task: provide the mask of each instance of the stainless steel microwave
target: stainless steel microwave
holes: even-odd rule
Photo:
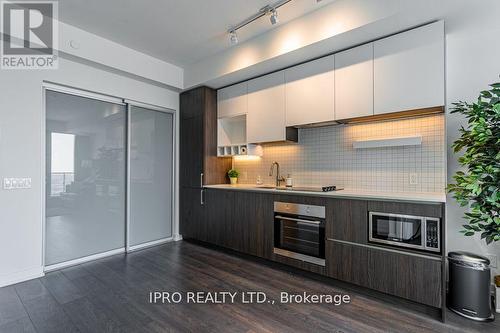
[[[394,246],[434,252],[441,252],[440,245],[441,241],[440,232],[440,219],[433,217],[427,217],[397,214],[374,212],[369,212],[369,241],[372,242],[390,245]]]

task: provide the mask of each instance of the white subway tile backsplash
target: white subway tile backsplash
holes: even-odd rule
[[[333,184],[344,188],[397,192],[443,192],[445,187],[444,115],[434,115],[430,116],[362,124],[340,125],[318,128],[299,129],[299,143],[276,143],[263,145],[264,153],[263,158],[250,160],[234,159],[234,168],[247,173],[247,179],[239,182],[254,183],[259,175],[265,183],[273,184],[274,179],[268,175],[272,161],[279,161],[282,175],[292,174],[295,186],[317,186]],[[387,147],[368,149],[353,149],[353,141],[358,140],[396,137],[397,136],[422,135],[422,144],[418,146]],[[409,173],[417,173],[417,184],[409,184]]]

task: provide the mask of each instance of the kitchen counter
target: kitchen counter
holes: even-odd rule
[[[239,184],[235,185],[225,184],[220,184],[216,185],[205,185],[204,188],[245,191],[266,192],[271,193],[293,195],[303,195],[323,197],[359,199],[388,200],[392,201],[405,202],[436,203],[442,203],[446,202],[446,193],[429,193],[407,192],[382,192],[361,190],[347,189],[329,192],[322,192],[302,191],[288,190],[284,187],[277,189],[269,185],[263,185],[261,186],[249,184]]]

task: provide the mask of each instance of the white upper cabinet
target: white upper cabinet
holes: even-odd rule
[[[285,140],[285,100],[284,71],[279,71],[248,81],[248,103],[247,126],[247,139],[248,143],[257,143],[279,141]]]
[[[329,56],[289,68],[285,70],[285,92],[286,114],[286,126],[293,126],[332,121],[334,120],[334,56]]]
[[[404,111],[444,106],[444,61],[444,23],[440,21],[321,58],[225,88],[218,91],[219,138],[222,143],[235,141],[239,144],[283,141],[287,139],[297,140],[290,129],[287,133],[286,127],[329,122],[333,120],[342,120]]]
[[[379,114],[438,106],[444,105],[444,23],[441,21],[399,34],[374,42],[374,113]]]
[[[245,114],[247,113],[248,104],[247,103],[247,82],[243,82],[241,83],[224,88],[217,91],[218,111],[218,118],[229,117]]]
[[[373,115],[373,43],[369,43],[335,54],[335,119],[339,120]]]

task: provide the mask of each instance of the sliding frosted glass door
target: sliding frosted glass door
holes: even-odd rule
[[[46,95],[46,191],[45,266],[52,265],[125,247],[126,141],[126,105],[47,90]]]
[[[173,187],[173,135],[174,123],[172,114],[131,105],[129,109],[130,125],[130,152],[129,213],[128,246],[132,247],[165,239],[172,236],[172,213],[173,207],[172,203]]]

